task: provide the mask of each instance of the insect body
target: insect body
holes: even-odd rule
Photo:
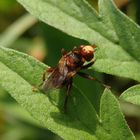
[[[47,91],[52,88],[60,88],[65,86],[67,90],[64,105],[64,109],[66,112],[68,98],[70,93],[70,90],[72,86],[73,77],[77,74],[81,76],[82,77],[92,80],[96,80],[95,78],[90,76],[91,75],[85,74],[87,73],[80,72],[80,70],[85,69],[86,69],[92,65],[94,64],[94,60],[92,60],[94,56],[94,50],[95,46],[81,45],[80,47],[76,47],[72,50],[73,51],[67,52],[63,49],[62,50],[62,56],[58,63],[58,64],[55,68],[51,68],[46,71],[43,75],[43,82],[44,80],[42,87],[44,91]],[[49,73],[47,80],[46,78],[46,73],[50,72]],[[89,62],[88,64],[84,65],[85,62]]]

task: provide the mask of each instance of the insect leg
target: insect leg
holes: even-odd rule
[[[52,71],[56,68],[55,67],[51,67],[47,69],[44,73],[49,73],[54,72]]]
[[[75,45],[74,48],[71,50],[74,51],[78,49]]]
[[[70,92],[72,85],[72,78],[71,78],[66,86],[66,91],[67,89],[66,94],[66,95],[64,103],[64,111],[66,114],[67,109],[68,97],[69,99]]]
[[[49,68],[45,70],[42,76],[42,82],[37,86],[40,87],[41,87],[46,79],[46,75],[47,73],[51,73],[54,69],[55,68]]]
[[[64,48],[62,48],[61,51],[62,55],[64,56],[67,52],[67,50],[66,52]]]
[[[46,69],[43,73],[42,77],[42,81],[38,86],[34,86],[33,89],[34,92],[38,91],[39,88],[40,90],[40,88],[43,84],[46,79],[46,75],[47,73],[51,73],[54,69],[55,68],[50,68]]]
[[[91,66],[95,63],[95,60],[92,61],[86,65],[82,66],[81,69],[86,69]]]
[[[112,88],[111,87],[105,84],[104,84],[99,80],[94,77],[91,76],[87,74],[82,72],[78,72],[77,74],[82,77],[90,80],[94,80],[98,82],[104,87],[110,89],[108,88]]]
[[[51,67],[47,69],[46,69],[43,74],[42,77],[43,83],[46,79],[46,74],[49,73],[54,72],[52,71],[56,68]]]
[[[46,76],[46,74],[48,70],[45,70],[42,76],[42,80],[44,83]]]

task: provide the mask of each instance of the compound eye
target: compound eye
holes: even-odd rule
[[[86,61],[89,61],[93,58],[94,54],[94,48],[93,47],[88,45],[87,46],[81,45],[83,46],[80,46],[81,51],[81,55],[85,58]]]

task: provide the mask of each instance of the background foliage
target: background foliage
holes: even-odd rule
[[[140,96],[139,91],[139,85],[132,87],[131,86],[136,84],[139,80],[139,34],[140,30],[139,27],[128,18],[118,12],[109,1],[104,0],[100,0],[99,6],[99,11],[103,18],[99,18],[96,12],[91,9],[87,4],[81,1],[66,1],[65,5],[54,5],[53,1],[49,1],[45,4],[42,0],[37,6],[35,1],[30,1],[30,3],[26,3],[26,0],[19,0],[30,12],[42,20],[55,27],[62,30],[63,32],[41,22],[37,22],[36,19],[29,15],[23,15],[25,12],[23,8],[15,1],[10,2],[2,0],[0,5],[1,29],[0,45],[14,49],[33,56],[50,66],[54,66],[61,56],[60,51],[62,47],[69,51],[75,45],[94,43],[98,46],[98,50],[96,54],[97,63],[89,70],[86,72],[93,74],[93,67],[97,72],[94,71],[95,76],[102,80],[106,83],[111,85],[113,93],[118,96],[124,91],[120,98],[122,99],[138,105],[140,104],[139,100]],[[0,80],[1,78],[0,99],[1,116],[0,127],[1,139],[7,140],[9,138],[14,140],[29,139],[61,139],[59,136],[66,139],[73,139],[73,137],[79,133],[79,136],[88,138],[89,139],[111,139],[115,137],[118,139],[134,138],[127,126],[122,115],[118,102],[112,94],[107,89],[102,96],[100,105],[100,98],[103,91],[102,87],[97,83],[90,81],[86,82],[86,80],[76,77],[74,82],[77,87],[72,90],[73,96],[71,100],[69,110],[69,116],[59,113],[58,108],[51,103],[46,96],[41,93],[36,94],[32,93],[32,85],[40,84],[42,71],[46,66],[35,60],[27,56],[5,48],[0,48]],[[140,120],[139,106],[131,105],[120,100],[121,106],[126,116],[126,119],[130,127],[135,134],[138,140],[140,130],[139,126]],[[119,8],[139,24],[139,1],[135,1],[128,2],[126,1],[122,2],[116,1]],[[50,96],[57,106],[61,107],[63,100],[63,91],[53,91]],[[44,125],[40,125],[23,109],[7,94],[7,91],[38,120]],[[100,73],[99,72],[105,72],[105,73],[119,76],[127,78],[120,78]],[[97,9],[97,2],[90,0],[89,2]],[[48,17],[49,13],[50,12],[45,10],[53,10],[58,12],[51,13],[52,15]],[[58,20],[57,13],[63,17]],[[51,132],[53,132],[59,135],[58,137]],[[72,26],[73,24],[78,26],[79,28]],[[100,118],[96,115],[100,112]],[[57,92],[62,92],[62,94],[57,94]],[[74,3],[76,5],[71,5],[70,3]],[[71,17],[75,17],[71,21]],[[100,120],[102,120],[102,124],[100,124]],[[69,8],[76,8],[72,10]],[[78,38],[71,37],[73,36],[78,37]],[[46,127],[52,131],[47,130]],[[71,23],[71,28],[69,28]]]

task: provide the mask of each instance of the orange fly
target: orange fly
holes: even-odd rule
[[[69,97],[71,86],[72,88],[73,77],[77,74],[82,77],[86,78],[90,80],[97,80],[99,83],[100,81],[93,77],[85,73],[79,71],[85,69],[86,69],[94,64],[95,60],[93,60],[96,46],[84,45],[82,45],[78,47],[74,47],[70,52],[67,52],[63,49],[61,50],[62,54],[62,56],[58,63],[58,64],[55,68],[51,68],[47,69],[45,73],[43,75],[43,82],[42,87],[45,92],[52,88],[60,88],[65,86],[67,91],[66,90],[66,95],[64,105],[64,111],[66,111],[68,98]],[[46,74],[49,73],[50,73],[47,78],[46,79]],[[84,65],[86,63],[84,62],[89,62],[88,64]],[[106,85],[102,84],[102,85],[106,87]]]

